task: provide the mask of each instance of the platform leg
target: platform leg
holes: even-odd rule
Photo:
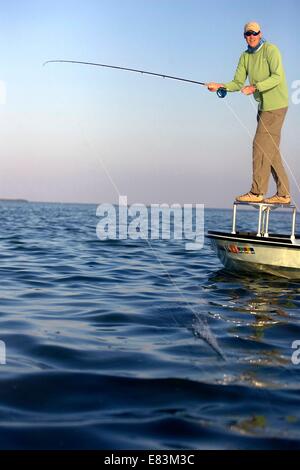
[[[259,210],[259,215],[258,226],[257,237],[261,237],[261,233],[262,221],[262,215],[263,207],[264,206],[260,205]]]
[[[233,209],[233,215],[232,228],[232,232],[230,233],[235,234],[236,234],[236,220],[237,206],[238,205],[234,204]]]
[[[297,209],[295,208],[294,207],[293,212],[292,226],[291,241],[294,242],[295,242],[295,238],[296,222],[296,213]]]
[[[268,207],[266,208],[265,221],[265,226],[264,237],[269,237],[269,231],[268,233],[269,227],[269,222],[270,212],[270,208]]]

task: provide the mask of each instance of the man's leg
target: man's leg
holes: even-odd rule
[[[251,190],[254,194],[263,194],[267,193],[269,178],[271,171],[276,182],[279,196],[284,196],[289,194],[289,185],[287,176],[283,167],[279,148],[281,135],[281,131],[286,114],[288,108],[278,109],[280,110],[260,112],[258,116],[258,124],[253,146],[253,182]]]
[[[281,138],[281,132],[285,117],[287,112],[287,108],[283,108],[276,111],[277,117],[277,131],[278,141],[277,150],[274,154],[271,170],[272,174],[277,186],[277,195],[281,197],[285,196],[290,194],[289,181],[285,170],[283,165],[279,147]]]
[[[253,143],[253,158],[252,160],[253,176],[251,192],[255,194],[260,194],[264,195],[267,191],[270,173],[271,173],[271,164],[270,159],[266,156],[270,151],[270,143],[268,140],[268,134],[265,130],[262,124],[262,116],[264,116],[265,112],[258,111],[257,120],[258,123],[256,132]]]

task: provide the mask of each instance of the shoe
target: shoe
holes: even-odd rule
[[[257,203],[261,203],[264,199],[264,196],[262,195],[258,195],[251,192],[249,192],[245,194],[238,197],[236,197],[236,201],[241,202]]]
[[[290,204],[291,202],[291,198],[289,195],[283,196],[278,196],[277,194],[269,198],[264,199],[264,201],[263,202],[267,204]]]

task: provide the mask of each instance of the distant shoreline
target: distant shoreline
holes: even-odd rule
[[[59,201],[35,201],[23,199],[4,198],[0,198],[0,202],[7,203],[33,204],[41,204],[64,205],[79,205],[96,206],[100,206],[98,205],[102,202],[73,202],[67,201],[69,202]],[[222,210],[232,211],[232,206],[226,207],[217,207],[205,206],[206,211],[207,210],[215,210],[224,211]],[[151,204],[146,204],[146,207],[149,208]],[[111,204],[115,206],[117,206],[117,204],[112,202]],[[242,210],[246,210],[248,209],[244,209]]]
[[[16,199],[4,198],[0,198],[0,202],[11,202],[15,203],[13,202],[22,203],[29,203],[29,201],[24,199]]]
[[[61,201],[34,201],[25,199],[17,198],[0,198],[0,204],[1,202],[8,203],[13,203],[34,204],[42,204],[65,205],[63,204],[70,205],[90,205],[97,206],[102,203],[100,202],[73,202],[67,201],[69,202]],[[232,206],[226,207],[217,207],[205,206],[205,209],[220,210],[220,211],[225,210],[232,210]],[[117,205],[116,203],[112,202],[111,204],[113,205]],[[150,207],[150,204],[146,204],[146,207]],[[157,203],[160,204],[162,203]]]

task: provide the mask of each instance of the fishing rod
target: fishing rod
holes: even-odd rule
[[[86,65],[115,69],[128,71],[138,73],[150,75],[165,78],[189,83],[196,84],[203,86],[207,86],[207,84],[203,82],[173,76],[157,73],[142,70],[123,67],[119,66],[89,62],[70,60],[64,60],[58,59],[56,60],[51,60],[44,62],[43,66],[44,66],[50,63],[66,63]],[[225,98],[227,94],[227,90],[223,87],[220,87],[216,92],[219,98]]]

